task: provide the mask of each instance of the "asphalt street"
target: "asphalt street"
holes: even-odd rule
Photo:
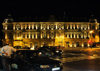
[[[68,51],[64,52],[63,57],[63,58],[57,60],[60,60],[63,64],[63,71],[100,71],[100,52],[99,51],[97,52],[92,49],[88,50],[87,52],[85,51],[86,52],[82,51],[69,51],[71,52]]]

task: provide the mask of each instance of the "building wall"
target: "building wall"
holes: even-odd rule
[[[70,47],[85,47],[90,46],[88,42],[90,40],[92,40],[92,42],[99,42],[99,23],[95,22],[96,23],[84,22],[13,22],[11,23],[6,22],[2,23],[3,25],[3,32],[5,33],[5,37],[3,42],[6,43],[10,43],[14,46],[21,46],[26,47],[24,46],[33,47],[40,47],[44,45],[45,44],[49,46],[63,46],[67,48]],[[92,30],[92,34],[91,32]]]

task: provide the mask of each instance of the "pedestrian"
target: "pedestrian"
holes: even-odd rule
[[[0,50],[0,69],[3,69],[2,62],[2,54]]]
[[[7,43],[6,45],[1,48],[2,58],[3,71],[10,71],[10,63],[11,55],[14,53],[12,52],[16,52],[16,49],[11,46]]]

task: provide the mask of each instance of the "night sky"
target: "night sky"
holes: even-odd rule
[[[2,0],[4,1],[0,2],[0,19],[5,19],[8,14],[12,14],[13,17],[29,16],[35,17],[36,16],[44,16],[42,17],[48,16],[52,14],[56,16],[60,16],[62,17],[64,13],[65,10],[66,14],[66,17],[88,17],[92,14],[96,16],[95,17],[99,18],[100,16],[100,1],[98,0],[93,0],[95,1],[89,0],[68,0],[64,1],[60,0],[62,1],[48,0],[47,1],[41,0],[42,1],[36,0],[37,1],[33,0],[34,1],[26,0],[28,1],[22,0],[12,0],[14,1],[6,0]],[[1,21],[3,20],[0,20]]]
[[[66,13],[66,17],[88,17],[88,18],[92,15],[94,15],[99,21],[100,17],[100,0],[93,0],[95,1],[89,0],[68,0],[64,1],[60,0],[62,1],[50,0],[45,0],[47,1],[41,0],[42,1],[37,0],[29,1],[31,0],[24,1],[26,0],[12,0],[14,1],[8,0],[2,0],[4,1],[0,1],[0,23],[2,23],[2,21],[6,18],[8,14],[11,14],[13,18],[20,17],[20,18],[23,17],[29,17],[33,18],[38,17],[50,17],[48,16],[53,15],[57,17],[61,17],[61,19],[64,15],[64,11]]]

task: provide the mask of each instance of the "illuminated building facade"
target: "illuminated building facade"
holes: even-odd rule
[[[9,43],[13,45],[14,46],[20,46],[24,47],[26,46],[30,47],[34,47],[34,48],[43,46],[45,44],[49,46],[63,46],[67,48],[74,47],[88,47],[90,46],[89,41],[91,40],[93,42],[99,42],[99,24],[96,19],[91,20],[88,22],[19,22],[9,21],[9,19],[4,19],[6,20],[2,23],[3,27],[3,31],[5,35],[5,37],[3,41],[3,43]]]

